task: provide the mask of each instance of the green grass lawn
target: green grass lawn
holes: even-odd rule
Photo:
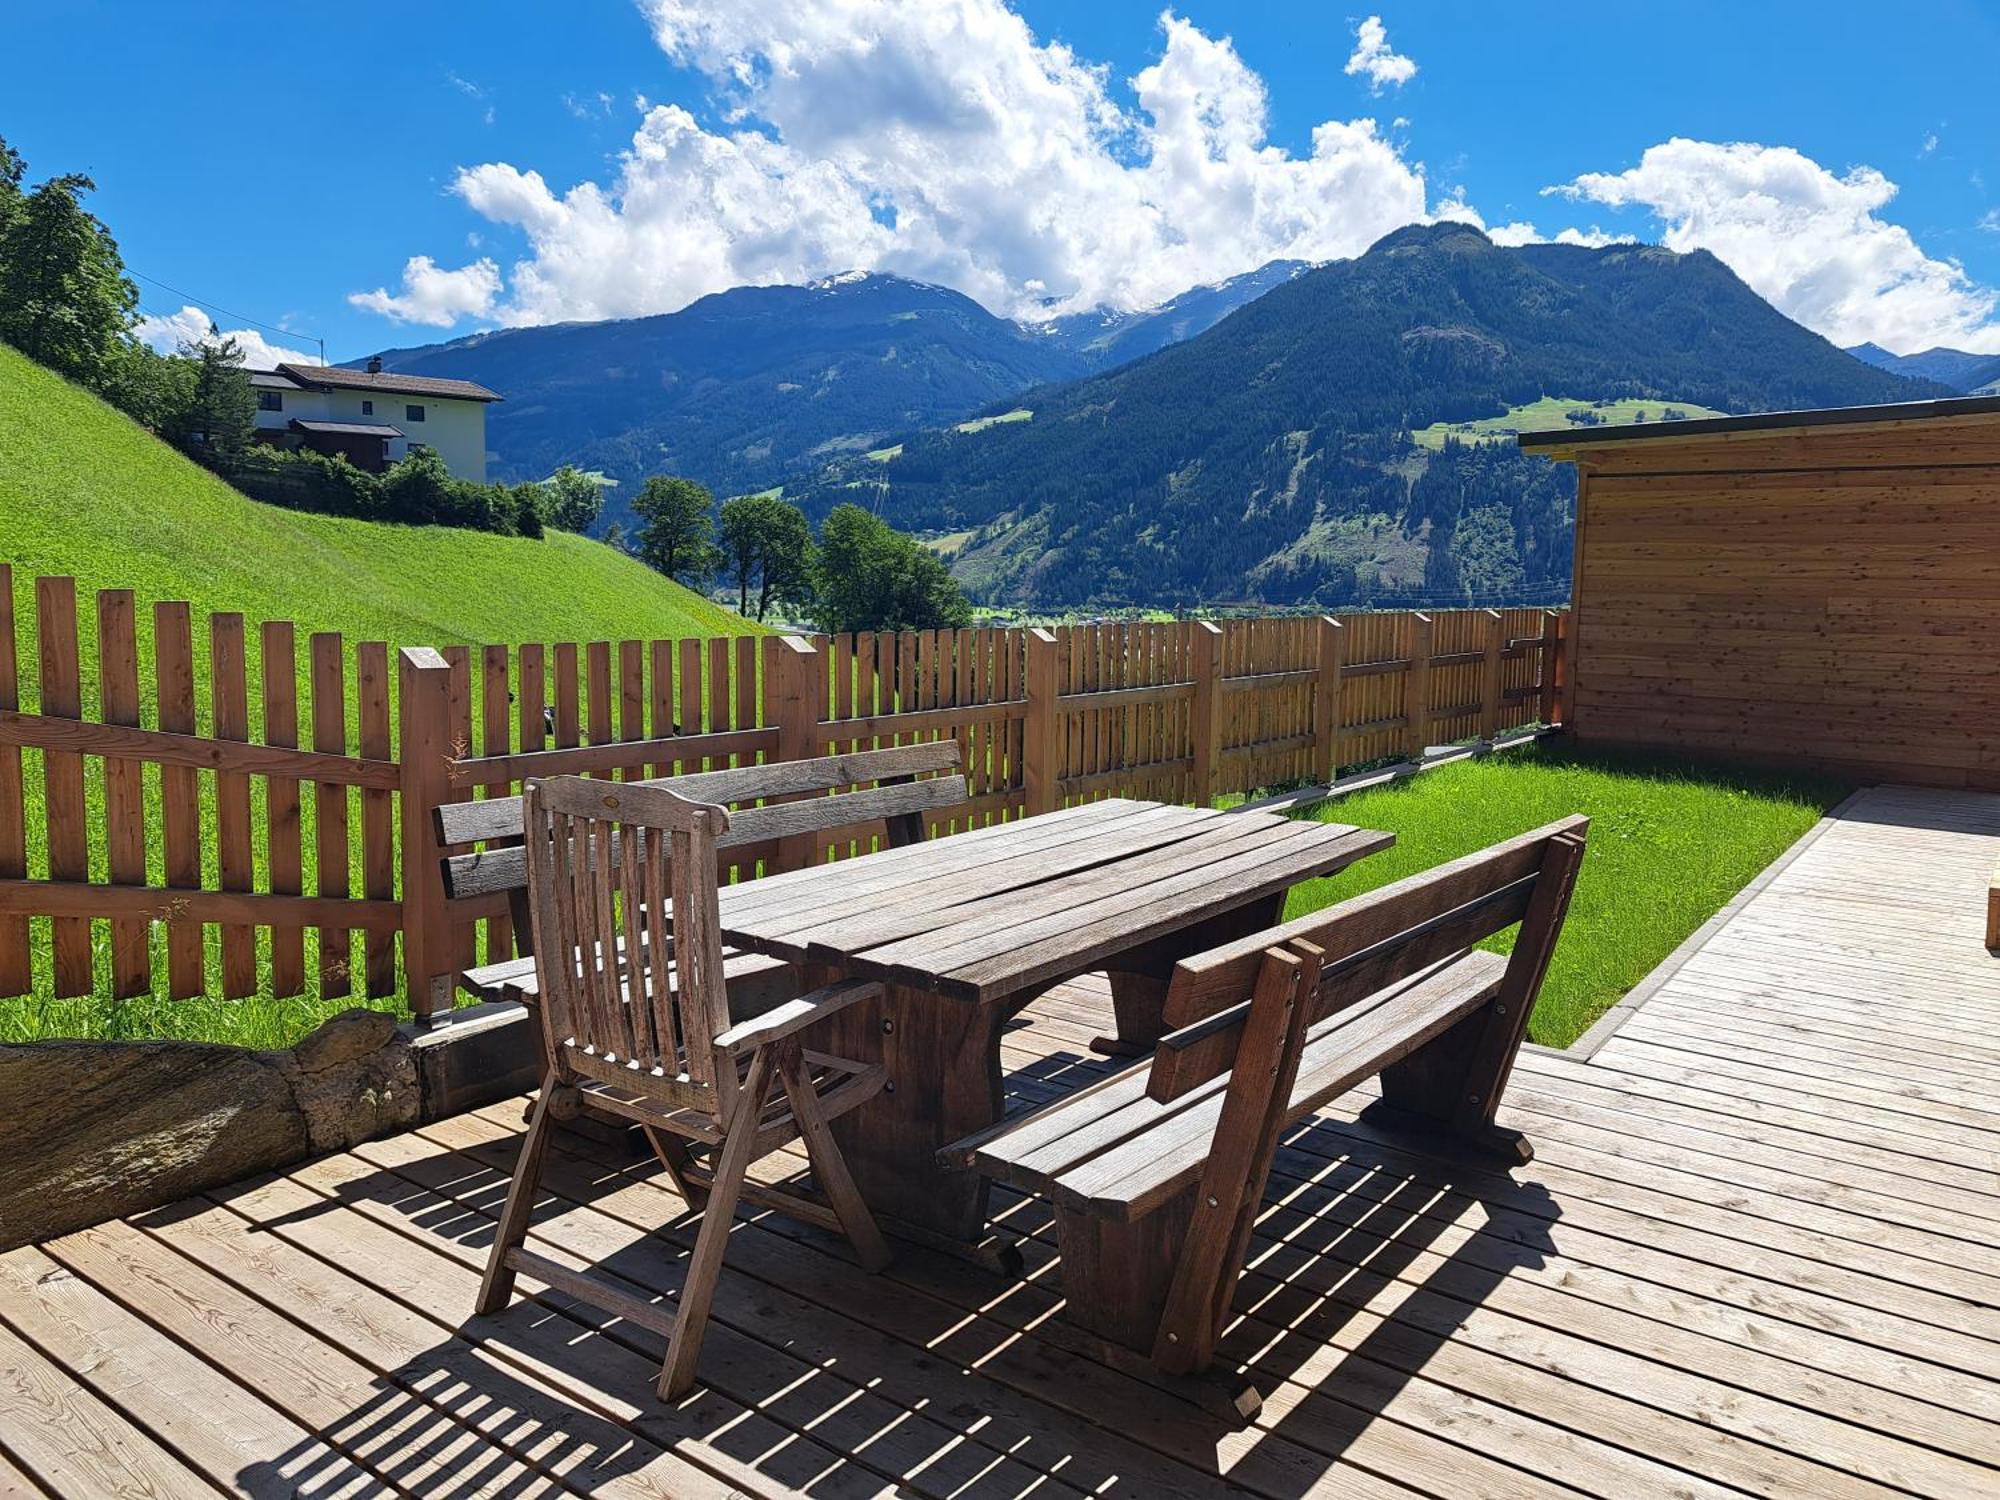
[[[1309,882],[1293,890],[1287,915],[1297,917],[1574,813],[1590,815],[1587,854],[1563,935],[1531,1023],[1533,1041],[1567,1046],[1852,788],[1848,783],[1796,773],[1767,772],[1689,761],[1589,753],[1540,745],[1440,767],[1397,783],[1315,806],[1302,816],[1392,831],[1398,843],[1333,878]],[[1487,945],[1504,952],[1511,946],[1511,932]]]
[[[1569,421],[1568,412],[1587,409],[1594,413],[1602,425],[1665,421],[1668,410],[1678,412],[1682,420],[1725,415],[1718,411],[1692,402],[1633,399],[1599,401],[1545,396],[1532,403],[1516,406],[1500,416],[1459,423],[1439,422],[1410,433],[1417,445],[1433,450],[1441,449],[1447,435],[1463,442],[1507,441],[1520,432],[1574,428],[1582,432],[1589,428]]]

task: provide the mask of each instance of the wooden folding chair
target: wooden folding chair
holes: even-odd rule
[[[736,1203],[745,1195],[847,1236],[864,1268],[879,1271],[889,1260],[886,1247],[826,1124],[882,1090],[883,1070],[804,1050],[797,1033],[842,1007],[880,995],[873,983],[840,983],[794,999],[734,1026],[728,1013],[716,881],[716,842],[730,821],[723,808],[689,801],[664,789],[569,777],[528,784],[524,805],[530,908],[548,1062],[479,1294],[479,1314],[504,1308],[520,1271],[668,1337],[659,1393],[672,1400],[690,1389]],[[562,1095],[638,1123],[685,1195],[705,1197],[704,1215],[677,1310],[630,1296],[523,1247],[550,1130]],[[749,1165],[796,1139],[805,1144],[816,1195],[745,1182]]]

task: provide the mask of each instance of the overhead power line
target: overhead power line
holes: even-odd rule
[[[326,363],[324,338],[315,335],[302,333],[277,326],[216,304],[128,266],[129,273],[214,314],[292,339],[308,340],[318,344],[321,365]]]

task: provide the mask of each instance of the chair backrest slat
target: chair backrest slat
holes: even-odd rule
[[[735,1064],[715,1057],[712,1039],[728,1026],[715,869],[716,840],[729,823],[724,809],[689,801],[668,790],[569,777],[530,784],[524,798],[525,844],[543,1021],[554,1066],[598,1079],[631,1078],[633,1086],[726,1119],[734,1097]]]

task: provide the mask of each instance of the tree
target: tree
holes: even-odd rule
[[[684,478],[656,475],[648,478],[633,503],[633,512],[641,524],[636,535],[637,555],[648,565],[668,577],[698,587],[720,564],[720,555],[712,540],[713,496],[704,486]]]
[[[106,227],[82,206],[82,195],[95,189],[90,178],[75,174],[49,179],[24,197],[18,197],[19,157],[9,149],[0,160],[0,180],[13,179],[0,195],[19,198],[0,212],[0,337],[39,362],[94,389],[104,385],[138,307],[136,290],[125,276],[118,250]]]
[[[759,583],[755,617],[762,622],[774,602],[807,604],[812,596],[813,539],[803,511],[772,494],[755,494],[730,499],[722,505],[720,531],[723,552],[733,566],[739,591],[739,613],[749,614],[749,591],[752,578]]]
[[[235,340],[219,338],[212,324],[209,337],[194,345],[183,344],[179,353],[192,369],[184,407],[172,423],[172,434],[181,447],[215,465],[239,458],[250,445],[255,423],[256,402]]]
[[[21,204],[22,198],[20,184],[25,174],[25,162],[19,153],[0,136],[0,238],[4,238],[8,223]]]
[[[563,465],[543,485],[547,499],[546,524],[562,530],[584,535],[599,517],[604,503],[602,482],[568,465]]]
[[[821,526],[813,608],[817,626],[830,634],[872,629],[897,631],[964,626],[970,622],[970,608],[959,586],[935,554],[857,505],[844,503],[834,507]]]
[[[389,470],[381,482],[386,519],[412,524],[433,524],[445,522],[454,510],[453,479],[442,459],[432,448],[415,449]]]

